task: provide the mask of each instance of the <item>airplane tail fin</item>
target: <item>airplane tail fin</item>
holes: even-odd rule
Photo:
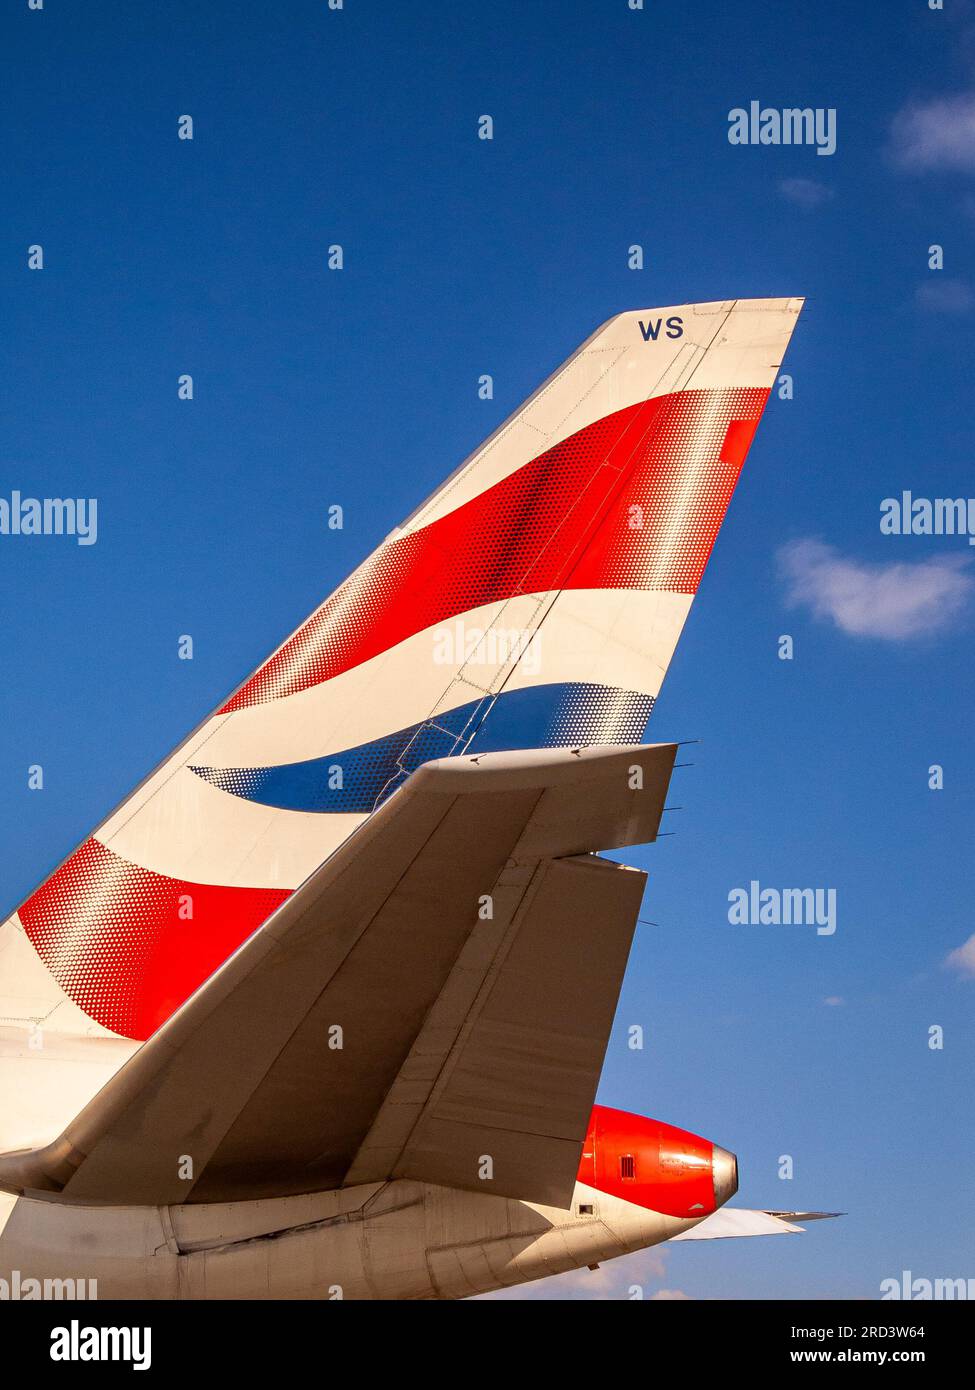
[[[712,302],[622,313],[605,323],[351,575],[20,909],[19,923],[60,986],[87,1014],[112,1031],[145,1038],[421,762],[463,752],[640,741],[802,304],[800,298]]]
[[[799,299],[691,305],[623,313],[608,321],[403,524],[225,704],[223,714],[265,711],[264,725],[287,723],[278,754],[247,765],[237,758],[198,771],[226,791],[289,809],[368,811],[420,762],[456,752],[639,740],[663,679],[800,309]],[[344,748],[332,734],[341,689],[360,717],[345,720]],[[339,750],[352,775],[331,789],[322,773]],[[308,758],[312,724],[323,754]]]

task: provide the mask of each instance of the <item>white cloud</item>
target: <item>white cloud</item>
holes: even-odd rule
[[[778,187],[781,194],[785,199],[806,210],[818,208],[835,196],[833,190],[825,184],[806,178],[791,178],[780,181]]]
[[[912,172],[939,171],[975,171],[975,93],[963,93],[924,102],[911,102],[895,116],[891,129],[891,148],[894,159],[903,168]]]
[[[975,296],[970,288],[964,281],[944,278],[940,274],[921,284],[916,291],[916,300],[920,307],[933,312],[955,314],[964,314],[969,312],[975,304]]]
[[[949,953],[944,962],[945,966],[968,978],[975,978],[975,932],[962,945]]]
[[[823,1001],[824,1004],[831,1007],[839,1007],[845,1005],[845,999],[840,996],[826,996]]]
[[[965,606],[973,590],[973,576],[966,571],[970,556],[955,555],[916,562],[872,563],[844,557],[832,547],[812,538],[789,543],[778,552],[779,563],[787,585],[787,601],[790,606],[805,606],[819,619],[830,620],[846,634],[896,641],[935,633],[949,626]]]
[[[662,1289],[652,1294],[648,1301],[690,1301],[691,1296],[680,1290]]]

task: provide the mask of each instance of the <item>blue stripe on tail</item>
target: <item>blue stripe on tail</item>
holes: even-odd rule
[[[329,813],[369,813],[424,761],[457,754],[528,748],[641,742],[653,704],[653,696],[587,683],[559,683],[514,690],[472,702],[372,742],[311,760],[266,767],[222,768],[191,766],[192,772],[226,792],[263,805],[297,811]]]

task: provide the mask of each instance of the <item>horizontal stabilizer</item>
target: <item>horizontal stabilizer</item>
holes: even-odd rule
[[[123,1067],[56,1140],[46,1148],[0,1157],[0,1188],[49,1193],[73,1202],[156,1205],[249,1200],[403,1177],[554,1205],[569,1205],[646,876],[592,853],[655,839],[676,752],[675,744],[485,754],[428,762],[302,885]]]
[[[805,1221],[833,1218],[844,1214],[831,1212],[776,1212],[730,1208],[725,1205],[698,1225],[672,1238],[672,1240],[721,1239],[751,1236],[802,1233],[804,1228],[794,1222]]]
[[[769,1211],[764,1214],[787,1221],[799,1221],[806,1222],[810,1221],[837,1218],[847,1213],[841,1212],[829,1212],[795,1211],[791,1212]]]

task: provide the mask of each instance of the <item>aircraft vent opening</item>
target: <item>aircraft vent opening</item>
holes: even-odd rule
[[[594,1215],[594,1208],[593,1204],[579,1204],[578,1209],[578,1215]]]
[[[622,1155],[619,1160],[620,1168],[620,1178],[626,1180],[631,1180],[635,1179],[635,1159],[633,1155]]]

